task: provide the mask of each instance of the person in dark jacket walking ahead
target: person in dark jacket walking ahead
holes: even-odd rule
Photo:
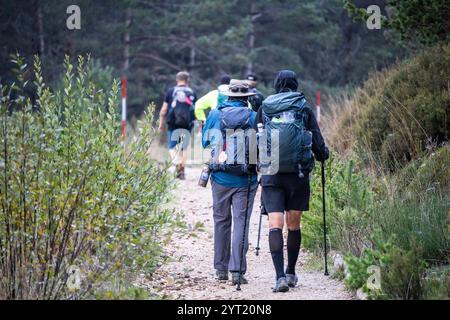
[[[276,172],[263,173],[261,181],[262,189],[262,201],[269,218],[269,245],[276,274],[276,282],[273,292],[286,292],[291,287],[295,287],[298,281],[298,277],[295,272],[295,268],[299,253],[301,242],[301,232],[300,225],[302,213],[309,210],[310,189],[309,174],[314,164],[314,158],[318,161],[325,161],[330,156],[313,112],[306,104],[306,99],[303,93],[298,92],[298,83],[296,74],[289,70],[283,70],[278,73],[274,82],[276,93],[265,99],[257,114],[255,129],[262,124],[268,134],[276,128],[279,132],[279,152]],[[282,230],[284,226],[284,221],[286,221],[288,231],[287,242],[287,255],[288,261],[287,268],[284,269],[283,237]]]

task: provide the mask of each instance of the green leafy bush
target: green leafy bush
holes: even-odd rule
[[[448,263],[450,260],[450,239],[448,235],[448,225],[449,221],[448,212],[448,196],[431,191],[426,194],[405,198],[398,198],[391,200],[387,200],[380,205],[378,210],[379,214],[374,223],[381,229],[386,239],[391,235],[396,234],[396,244],[405,249],[411,249],[413,242],[420,242],[423,252],[423,259],[433,260],[436,263]]]
[[[386,11],[388,11],[387,16],[383,16],[382,23],[383,28],[391,28],[397,31],[403,40],[417,40],[423,44],[428,45],[443,42],[448,42],[450,39],[448,33],[448,22],[450,17],[450,13],[448,9],[448,3],[444,0],[413,1],[407,0],[388,0],[384,2],[387,6]],[[344,0],[344,7],[354,19],[365,23],[371,16],[364,7],[359,9],[354,3],[356,1]]]
[[[93,293],[112,278],[131,279],[138,273],[149,273],[155,268],[160,252],[160,231],[171,219],[171,213],[160,208],[166,200],[171,181],[165,167],[150,159],[147,152],[155,135],[150,125],[144,125],[135,139],[125,146],[120,142],[120,129],[115,114],[118,104],[118,84],[115,80],[109,91],[96,90],[96,85],[88,79],[90,71],[83,58],[79,57],[76,72],[67,57],[63,90],[52,92],[42,79],[40,61],[36,59],[34,66],[37,97],[33,100],[23,95],[23,89],[32,84],[24,79],[34,70],[28,68],[20,57],[16,57],[18,77],[15,84],[1,88],[0,125],[0,298],[15,299],[34,299],[81,298]],[[75,281],[69,271],[79,270],[80,287],[68,286],[68,281]]]
[[[345,252],[351,252],[356,255],[360,255],[365,247],[369,244],[368,237],[370,234],[370,215],[372,214],[373,202],[373,194],[369,187],[369,181],[361,175],[355,172],[359,164],[356,158],[343,163],[333,156],[327,163],[326,168],[326,190],[328,235],[331,246]],[[322,212],[322,186],[320,176],[320,167],[316,166],[313,176],[311,188],[312,195],[311,204],[311,210],[302,217],[303,225],[302,233],[305,246],[312,249],[317,249],[322,247],[322,235],[323,231]]]
[[[389,299],[416,300],[422,298],[423,294],[422,289],[422,280],[423,274],[427,265],[424,260],[422,260],[421,248],[417,246],[412,248],[411,250],[403,250],[396,246],[394,246],[388,256],[389,262],[386,266],[381,269],[381,288],[383,293],[383,297]]]
[[[448,266],[433,268],[426,271],[426,277],[422,280],[423,286],[423,295],[424,299],[437,300],[450,300],[450,266],[446,265]]]
[[[448,194],[440,186],[445,185],[448,180],[448,162],[444,161],[448,151],[445,146],[432,155],[417,162],[413,170],[408,166],[394,175],[380,176],[375,179],[369,175],[364,175],[361,162],[355,155],[351,160],[344,162],[332,157],[327,163],[327,211],[328,243],[331,248],[347,254],[348,269],[351,275],[347,280],[349,288],[356,289],[365,285],[368,277],[367,268],[372,265],[384,266],[385,291],[371,294],[371,298],[409,299],[424,298],[423,285],[418,283],[418,274],[423,271],[422,263],[426,261],[432,265],[444,265],[450,262],[450,239],[448,235],[449,218],[448,213]],[[306,247],[320,252],[322,248],[322,206],[320,172],[320,168],[316,168],[312,182],[312,192],[311,211],[304,214],[302,221],[303,243]],[[433,286],[433,295],[443,294],[441,286]],[[442,173],[438,178],[434,172]],[[437,185],[431,179],[440,181]],[[373,241],[375,233],[377,240]]]
[[[339,157],[328,162],[327,186],[328,228],[330,246],[347,254],[351,277],[347,280],[349,287],[355,289],[364,285],[367,279],[367,266],[378,265],[383,268],[385,284],[380,297],[396,299],[413,299],[445,295],[447,291],[433,280],[423,283],[421,276],[424,261],[433,266],[448,266],[450,262],[449,217],[448,213],[450,177],[450,150],[448,146],[449,128],[450,93],[448,84],[450,65],[450,45],[447,44],[426,50],[415,57],[387,70],[371,75],[362,88],[357,90],[351,99],[345,99],[332,107],[334,114],[326,120],[326,127],[332,129],[328,136],[331,146]],[[321,212],[320,181],[313,183],[312,211],[304,215],[303,222],[307,237],[306,245],[313,247],[320,245],[322,227],[320,217]],[[379,230],[378,241],[374,242],[373,237]],[[381,257],[387,260],[381,264]],[[387,243],[391,243],[391,247],[386,248]]]
[[[365,286],[369,277],[368,270],[369,267],[376,264],[376,260],[374,256],[373,251],[366,249],[363,253],[361,257],[357,257],[352,255],[345,256],[345,262],[347,263],[347,267],[348,275],[345,279],[346,284],[349,289],[355,290]]]
[[[364,292],[368,293],[370,298],[379,299],[418,299],[422,297],[422,285],[421,281],[426,265],[421,256],[421,250],[418,246],[410,250],[404,250],[393,244],[389,241],[377,242],[376,249],[365,249],[361,257],[357,257],[350,255],[345,258],[348,270],[348,275],[345,280],[348,287],[352,289],[357,289],[362,287]],[[380,273],[380,284],[379,288],[371,289],[367,284],[370,275],[368,271],[371,266],[379,267]]]
[[[413,194],[422,194],[428,192],[439,192],[444,193],[450,189],[450,146],[446,144],[426,157],[413,161],[396,174],[393,184],[395,184],[399,193],[404,195]]]
[[[437,146],[443,142],[448,141],[450,124],[450,93],[448,82],[450,75],[450,45],[448,44],[426,50],[415,57],[387,70],[373,74],[365,83],[362,89],[357,90],[350,102],[346,110],[336,112],[338,117],[332,121],[337,122],[335,131],[331,137],[331,141],[335,148],[341,151],[346,148],[353,148],[367,166],[393,171],[422,155],[428,149]],[[333,106],[338,111],[340,106]],[[349,139],[355,143],[348,143]]]

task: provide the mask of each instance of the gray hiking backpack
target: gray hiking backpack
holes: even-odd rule
[[[171,111],[169,119],[170,124],[178,128],[190,129],[193,120],[193,106],[195,98],[194,94],[191,88],[184,86],[176,86],[173,91],[172,98]]]
[[[306,99],[303,94],[296,92],[286,92],[272,95],[265,99],[262,105],[262,111],[267,137],[267,152],[270,154],[277,151],[280,157],[275,157],[278,169],[277,173],[298,173],[307,174],[313,169],[314,163],[314,159],[312,153],[312,133],[306,129],[305,118]],[[272,140],[272,132],[277,129],[279,139]]]
[[[219,164],[212,164],[211,167],[212,171],[221,171],[230,173],[236,175],[243,175],[256,172],[256,134],[252,134],[253,129],[251,128],[250,121],[253,110],[246,107],[237,107],[231,106],[222,108],[221,107],[220,125],[220,129],[223,139],[223,149],[226,155],[226,159],[225,163]],[[252,155],[254,155],[255,161],[251,161]]]

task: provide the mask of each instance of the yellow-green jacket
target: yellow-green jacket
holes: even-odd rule
[[[200,121],[204,121],[206,120],[206,116],[205,112],[209,109],[213,110],[217,108],[218,103],[219,99],[219,92],[217,89],[209,92],[205,95],[196,101],[195,106],[195,115],[196,119]]]

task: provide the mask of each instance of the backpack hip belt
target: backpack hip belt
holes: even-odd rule
[[[256,165],[240,164],[227,164],[223,163],[225,164],[209,164],[209,167],[212,172],[226,172],[231,174],[241,176],[239,175],[256,174]]]

